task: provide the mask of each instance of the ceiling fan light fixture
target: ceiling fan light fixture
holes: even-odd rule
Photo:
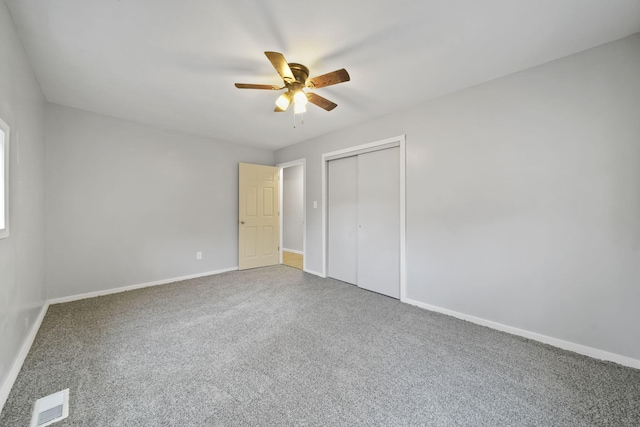
[[[298,104],[299,105],[304,106],[307,104],[308,100],[306,94],[301,90],[299,90],[295,92],[294,97],[294,101],[297,107]]]
[[[292,97],[290,93],[291,92],[286,92],[284,93],[278,97],[275,103],[278,108],[283,111],[287,110],[291,102]]]
[[[306,105],[302,103],[298,102],[295,102],[294,105],[294,114],[301,114],[306,112]]]

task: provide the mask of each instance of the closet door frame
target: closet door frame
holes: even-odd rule
[[[328,161],[395,147],[399,148],[400,215],[400,301],[406,301],[406,172],[406,158],[405,135],[401,135],[395,137],[321,154],[322,188],[322,277],[327,277],[327,262],[328,256],[327,233],[328,229],[327,225],[328,211],[327,195],[328,179]]]

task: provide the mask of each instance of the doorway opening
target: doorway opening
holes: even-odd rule
[[[306,159],[300,159],[276,165],[280,168],[280,240],[280,263],[303,270],[307,269],[305,255],[306,241]]]

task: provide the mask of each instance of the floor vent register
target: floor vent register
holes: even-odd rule
[[[68,417],[69,409],[68,403],[69,397],[69,389],[63,390],[45,397],[38,399],[35,403],[30,427],[45,427]]]

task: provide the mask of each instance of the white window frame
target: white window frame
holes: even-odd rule
[[[9,127],[5,122],[0,119],[0,239],[5,238],[9,236],[9,157],[10,131]]]

